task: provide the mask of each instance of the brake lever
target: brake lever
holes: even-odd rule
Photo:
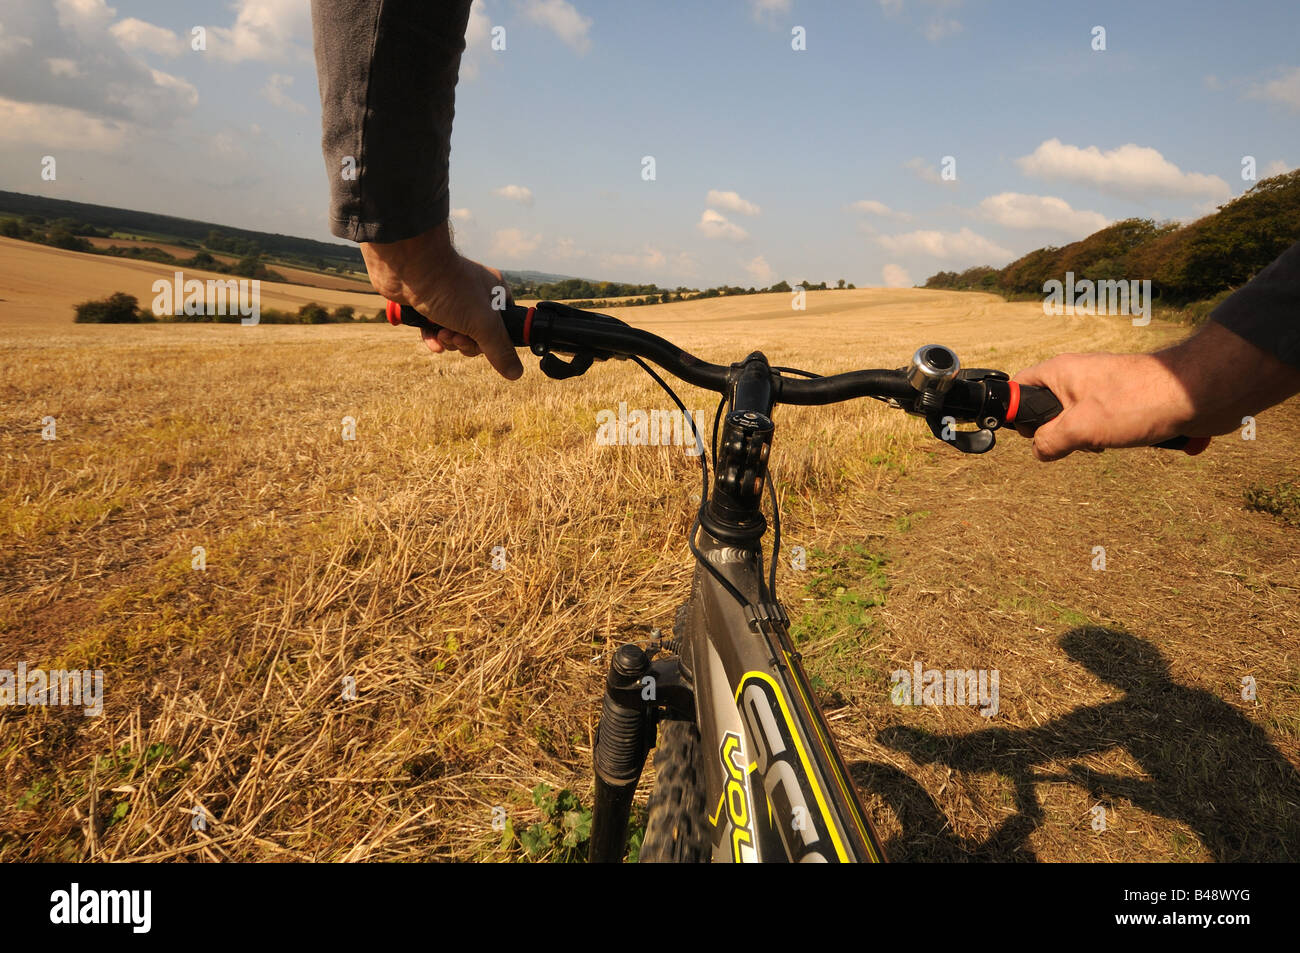
[[[924,416],[932,433],[940,440],[953,446],[961,452],[968,454],[982,454],[992,449],[996,442],[995,434],[992,430],[984,428],[974,431],[962,431],[956,429],[956,419],[950,415],[945,415],[940,411]]]
[[[548,350],[543,352],[538,366],[546,376],[558,380],[568,379],[582,375],[591,367],[594,361],[594,354],[590,351],[582,351],[575,353],[570,361],[565,361],[559,358],[554,352]]]

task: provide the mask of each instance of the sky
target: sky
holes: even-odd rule
[[[1296,0],[1071,2],[971,0],[623,0],[474,0],[461,70],[451,158],[452,221],[462,253],[495,266],[666,286],[767,285],[779,280],[909,286],[940,270],[1003,264],[1036,247],[1068,243],[1124,217],[1192,221],[1266,177],[1300,165],[1300,4]],[[0,189],[163,213],[329,241],[326,170],[320,149],[320,116],[308,0],[0,0]],[[42,178],[46,155],[55,157],[55,180]]]

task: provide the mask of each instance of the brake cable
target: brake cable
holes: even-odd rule
[[[708,466],[701,433],[695,420],[671,386],[639,356],[630,355],[630,359],[645,371],[671,398],[690,425],[700,457],[702,484],[700,505],[687,539],[690,550],[695,558],[736,601],[742,609],[750,607],[752,602],[702,553],[696,542],[702,516],[708,503]],[[776,605],[776,569],[779,555],[781,534],[779,506],[769,467],[766,483],[772,509],[773,543],[767,584],[763,578],[763,556],[761,546],[757,549],[759,598]],[[719,423],[727,400],[725,393],[720,399],[714,418],[711,445],[712,456],[716,460]],[[779,367],[772,370],[815,378],[821,375],[792,368]]]

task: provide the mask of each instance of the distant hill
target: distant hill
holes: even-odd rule
[[[41,216],[47,218],[69,218],[95,226],[112,228],[119,231],[143,234],[150,238],[186,240],[203,243],[213,230],[239,240],[255,242],[266,254],[304,260],[323,259],[331,265],[344,264],[360,267],[363,263],[359,248],[356,244],[331,243],[273,233],[268,233],[165,215],[4,191],[0,191],[0,213]]]
[[[307,263],[322,261],[329,267],[347,265],[362,271],[363,262],[358,245],[351,243],[333,243],[233,227],[172,216],[4,191],[0,191],[0,215],[37,216],[47,219],[72,219],[89,225],[142,235],[150,239],[205,244],[213,231],[220,232],[228,239],[255,243],[267,257],[287,258]],[[511,285],[532,286],[571,280],[572,276],[524,270],[502,272]]]
[[[1151,280],[1153,296],[1165,306],[1182,307],[1218,298],[1245,283],[1300,238],[1300,169],[1257,182],[1249,191],[1219,207],[1218,211],[1186,225],[1135,218],[1117,222],[1081,240],[1062,246],[1036,249],[1000,269],[980,265],[962,272],[940,272],[926,280],[926,288],[991,291],[1010,297],[1042,296],[1047,280],[1063,280],[1066,272],[1073,272],[1077,280]]]
[[[502,273],[512,285],[519,284],[537,285],[571,280],[575,280],[572,276],[562,275],[529,270],[515,271],[502,269]]]

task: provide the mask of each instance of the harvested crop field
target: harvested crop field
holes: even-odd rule
[[[672,407],[667,397],[632,364],[609,362],[570,382],[546,379],[527,356],[524,380],[505,383],[481,360],[430,356],[412,332],[379,326],[70,325],[69,304],[120,283],[72,268],[57,289],[35,290],[22,243],[4,242],[0,310],[3,469],[0,484],[0,667],[99,668],[105,672],[103,716],[38,706],[0,709],[0,860],[514,860],[527,853],[492,826],[499,807],[518,831],[540,819],[531,792],[542,783],[590,798],[590,751],[608,650],[670,626],[693,566],[685,544],[699,472],[681,447],[597,446],[595,416],[600,409]],[[892,860],[1300,860],[1300,529],[1246,506],[1247,488],[1293,480],[1300,449],[1300,408],[1294,400],[1259,417],[1257,439],[1221,438],[1198,458],[1152,450],[1112,451],[1041,465],[1014,433],[984,457],[964,457],[935,442],[922,423],[872,402],[778,410],[773,472],[782,502],[783,549],[806,548],[805,571],[783,559],[777,582],[834,731]],[[788,295],[724,298],[611,312],[719,363],[761,348],[773,362],[824,372],[902,365],[923,342],[952,345],[966,364],[1015,370],[1062,350],[1148,350],[1183,333],[1158,322],[1136,329],[1120,318],[1044,318],[1039,307],[972,293],[870,290],[810,292],[807,312],[791,312]],[[999,711],[892,705],[890,672],[922,667],[999,670]],[[75,256],[79,268],[136,269],[147,292],[152,265],[36,249],[31,253]],[[687,408],[713,412],[711,395],[680,385]],[[56,419],[57,440],[41,439],[45,417]]]

